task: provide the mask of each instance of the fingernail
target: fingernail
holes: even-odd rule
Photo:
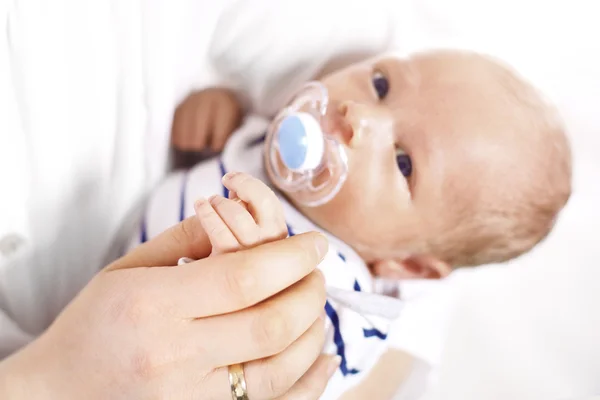
[[[225,181],[229,181],[230,180],[238,174],[238,172],[229,172],[223,176],[223,180]]]
[[[216,200],[218,195],[213,195],[209,197],[208,200],[213,206]]]
[[[320,233],[316,239],[316,246],[317,250],[320,260],[322,260],[326,255],[328,251],[329,247],[328,239],[323,235],[321,234]]]
[[[329,377],[331,377],[339,367],[341,363],[341,356],[337,355],[331,359],[328,366],[327,373]]]
[[[196,210],[201,206],[207,201],[205,198],[198,198],[194,203],[194,209]]]

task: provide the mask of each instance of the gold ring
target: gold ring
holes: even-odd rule
[[[231,391],[233,400],[248,400],[247,389],[244,373],[243,364],[234,364],[229,366],[228,367],[228,372]]]

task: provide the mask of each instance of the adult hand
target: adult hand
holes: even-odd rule
[[[207,249],[195,249],[193,243],[205,242],[205,234],[194,216],[134,250],[97,275],[38,340],[0,364],[0,398],[21,399],[52,398],[145,399],[149,398],[226,399],[231,397],[226,366],[244,362],[249,398],[253,400],[280,398],[295,399],[318,399],[337,364],[335,359],[320,355],[324,338],[323,308],[325,301],[324,279],[316,267],[327,252],[327,239],[316,233],[301,235],[233,253],[203,259],[183,266],[165,268],[160,265],[175,265],[180,255],[199,259]]]

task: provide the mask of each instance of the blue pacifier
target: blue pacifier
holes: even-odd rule
[[[290,104],[275,117],[267,132],[266,143],[266,168],[274,184],[282,191],[293,195],[295,201],[308,206],[315,206],[326,203],[337,194],[347,177],[348,165],[345,148],[321,128],[327,111],[328,95],[326,88],[318,82],[311,82],[302,89]]]

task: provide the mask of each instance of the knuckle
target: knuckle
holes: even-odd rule
[[[237,226],[242,226],[249,225],[254,227],[256,225],[246,209],[232,209],[231,211],[230,209],[231,218],[232,222]]]
[[[253,298],[252,294],[256,292],[255,288],[257,283],[254,275],[251,270],[242,267],[230,269],[226,276],[227,291],[229,296],[234,300],[239,308],[247,307],[253,304]]]
[[[288,322],[283,313],[276,309],[265,310],[256,320],[254,328],[255,335],[255,339],[258,345],[266,351],[272,354],[277,354],[286,348],[290,343],[291,330]]]
[[[269,368],[267,372],[264,377],[264,389],[268,398],[274,398],[282,395],[287,392],[287,391],[291,385],[290,379],[285,372],[285,369],[281,368]]]
[[[275,236],[275,240],[280,240],[285,239],[287,238],[289,234],[287,228],[287,226],[283,226],[285,227],[278,228],[278,231]]]
[[[186,219],[180,223],[170,230],[173,241],[178,245],[185,245],[193,242],[194,238],[194,230],[190,225],[193,221],[190,219]]]
[[[242,233],[239,233],[238,238],[240,242],[243,247],[247,247],[249,248],[257,245],[261,243],[261,236],[257,230],[252,228],[253,229],[244,229]]]
[[[222,238],[226,236],[229,232],[229,230],[224,224],[220,223],[215,223],[208,227],[208,231],[207,233],[209,237],[220,238]]]
[[[283,230],[277,227],[270,227],[263,231],[259,238],[259,243],[268,243],[280,240],[287,238],[288,234],[287,227]]]
[[[157,375],[160,368],[156,354],[143,348],[138,348],[131,357],[131,367],[132,375],[139,380],[145,381],[149,381]]]

